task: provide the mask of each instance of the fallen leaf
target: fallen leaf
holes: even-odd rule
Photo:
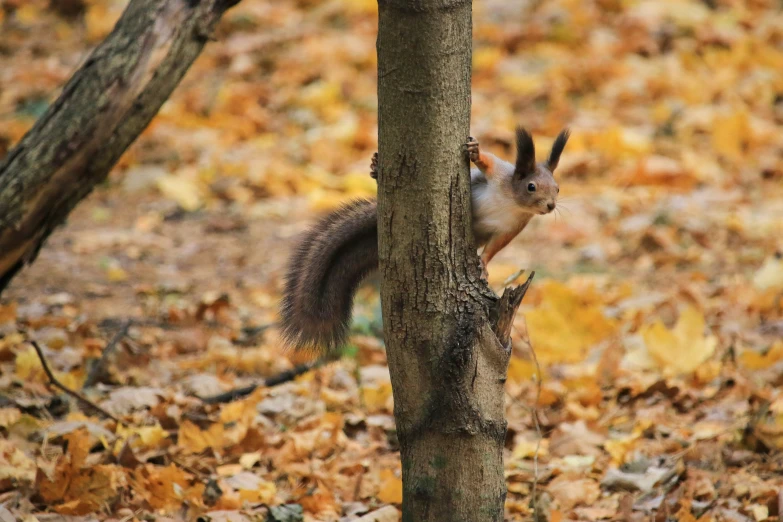
[[[702,364],[714,354],[717,343],[715,336],[705,335],[705,320],[703,315],[693,307],[688,307],[682,312],[678,321],[674,328],[670,330],[666,328],[660,320],[642,329],[641,334],[643,338],[648,352],[660,368],[667,374],[678,375],[692,373]]]
[[[767,352],[762,354],[757,352],[746,349],[740,353],[739,360],[743,366],[750,370],[764,370],[772,367],[783,360],[783,341],[779,341],[772,346]]]
[[[543,300],[539,306],[525,314],[530,340],[539,360],[546,364],[558,362],[577,362],[583,360],[592,346],[612,335],[616,330],[615,322],[605,316],[600,306],[594,302],[587,301],[584,297],[560,282],[548,281],[540,288]]]
[[[20,449],[15,446],[11,441],[0,439],[0,483],[7,479],[24,484],[25,483],[30,483],[35,480],[36,472],[36,467],[35,462]]]
[[[134,475],[134,488],[137,493],[144,497],[154,509],[169,510],[179,508],[185,501],[197,506],[202,505],[202,500],[204,485],[193,479],[191,475],[172,464],[165,467],[158,467],[147,464],[142,468],[137,469]]]
[[[568,511],[579,505],[591,505],[600,497],[601,493],[599,485],[596,481],[589,479],[572,477],[567,475],[560,475],[551,481],[547,486],[547,490],[555,499],[559,508],[564,511]]]
[[[622,471],[616,468],[612,468],[607,471],[601,482],[601,486],[612,489],[619,489],[635,491],[639,491],[643,493],[649,493],[653,491],[656,486],[663,484],[682,471],[679,466],[668,466],[648,465],[636,472],[630,472]]]
[[[378,500],[385,503],[394,504],[402,504],[402,480],[392,471],[387,469],[380,472],[380,478],[381,480],[380,489],[377,495]]]
[[[301,505],[295,504],[285,504],[287,505],[275,506],[270,507],[268,517],[270,522],[303,522],[304,518],[304,511]]]
[[[86,427],[64,434],[67,451],[57,462],[51,478],[39,469],[36,479],[36,485],[42,498],[52,506],[59,513],[69,515],[83,515],[96,512],[119,496],[120,489],[125,483],[125,475],[120,467],[113,465],[88,465],[87,460],[92,444],[92,437]]]
[[[203,430],[193,423],[187,420],[183,420],[180,425],[178,435],[178,444],[186,453],[200,453],[208,449],[213,448],[218,449],[223,447],[224,428],[222,423],[212,423],[207,430]]]
[[[770,288],[783,289],[783,256],[777,255],[766,259],[763,264],[754,275],[753,280],[753,285],[760,290],[765,290]]]
[[[356,519],[356,522],[398,522],[400,518],[400,513],[394,506],[386,506]]]
[[[241,500],[246,502],[270,504],[274,501],[277,491],[275,484],[264,480],[260,477],[248,471],[243,471],[226,479],[226,483],[234,489],[239,491]]]
[[[157,185],[162,194],[176,202],[183,210],[191,212],[196,210],[203,205],[203,201],[202,190],[200,186],[191,180],[179,175],[166,175],[157,179]]]

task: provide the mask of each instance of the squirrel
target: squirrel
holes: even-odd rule
[[[378,267],[377,205],[375,200],[364,199],[354,201],[328,214],[307,231],[291,257],[285,280],[280,312],[283,337],[288,344],[300,349],[307,348],[332,352],[344,344],[348,331],[354,294],[362,280]],[[556,208],[559,187],[553,175],[570,134],[568,128],[561,131],[556,138],[546,161],[536,163],[533,137],[521,126],[516,131],[517,160],[512,164],[480,149],[478,141],[469,136],[466,145],[468,158],[475,166],[471,171],[472,226],[477,247],[484,247],[481,255],[482,277],[487,278],[487,266],[491,259],[522,231],[534,216],[550,213]],[[370,175],[377,180],[378,152],[372,156]]]

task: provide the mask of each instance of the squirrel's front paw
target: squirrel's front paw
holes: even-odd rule
[[[373,179],[377,179],[378,173],[378,152],[375,152],[372,157],[371,162],[370,171],[370,175]]]
[[[468,154],[469,159],[473,162],[479,161],[480,152],[479,151],[479,144],[477,140],[473,137],[469,137],[466,143],[466,147]]]
[[[482,257],[481,259],[480,257],[480,263],[479,263],[481,270],[481,278],[483,281],[488,283],[488,273],[487,264]]]

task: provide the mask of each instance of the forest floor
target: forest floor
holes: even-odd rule
[[[283,347],[275,325],[284,269],[297,236],[320,214],[352,198],[375,194],[367,169],[376,144],[376,1],[245,0],[226,14],[217,34],[159,115],[102,184],[49,240],[36,262],[15,279],[0,301],[0,520],[113,520],[156,519],[349,521],[380,508],[379,520],[396,520],[402,493],[391,389],[382,341],[376,284],[360,289],[351,345],[344,357],[271,387],[263,383],[307,360]],[[536,219],[490,266],[490,285],[498,292],[521,268],[537,274],[516,321],[507,389],[506,519],[564,521],[783,521],[783,13],[773,0],[569,0],[519,1],[483,0],[474,4],[473,133],[487,150],[511,158],[514,126],[525,124],[542,152],[565,125],[573,132],[557,173],[562,195],[557,214]],[[119,0],[72,0],[53,10],[45,0],[0,3],[0,157],[19,140],[90,51],[110,30],[126,2]],[[51,387],[30,339],[38,343],[58,379],[123,422],[119,423]],[[250,384],[261,386],[239,401],[210,404],[201,399]]]

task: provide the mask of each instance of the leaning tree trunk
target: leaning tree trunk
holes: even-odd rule
[[[122,154],[146,127],[177,85],[209,39],[222,14],[240,0],[132,0],[109,36],[99,45],[65,86],[60,96],[0,164],[0,293],[20,269],[34,260],[43,243],[53,230],[62,223],[78,202],[88,195],[96,185],[105,179]]]
[[[505,439],[504,386],[509,356],[509,334],[512,320],[529,282],[498,299],[482,281],[471,230],[469,168],[463,145],[469,135],[471,70],[471,0],[380,0],[378,41],[379,155],[379,249],[384,330],[392,382],[403,473],[403,520],[408,522],[503,521],[505,488],[502,454]]]

